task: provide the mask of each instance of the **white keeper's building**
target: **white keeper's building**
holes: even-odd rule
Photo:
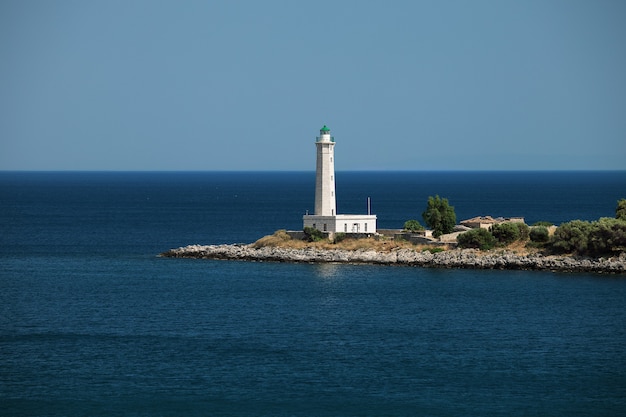
[[[315,213],[311,215],[303,215],[303,221],[304,227],[311,227],[332,234],[339,232],[365,234],[375,234],[377,217],[368,213],[363,215],[353,214],[337,214],[336,206],[335,183],[334,154],[335,140],[330,134],[329,128],[325,126],[320,130],[320,135],[315,142],[317,150],[315,201]]]

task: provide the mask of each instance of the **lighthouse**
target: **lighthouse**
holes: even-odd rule
[[[315,195],[315,209],[313,215],[307,214],[303,216],[304,227],[310,227],[327,233],[331,238],[337,231],[353,235],[370,235],[376,233],[376,216],[370,214],[369,198],[367,206],[367,214],[337,214],[335,187],[335,140],[325,124],[320,130],[320,136],[316,138],[316,172]]]
[[[325,124],[320,131],[320,135],[316,141],[317,152],[316,165],[315,211],[315,215],[322,216],[334,216],[336,212],[335,181],[334,180],[335,173],[334,166],[334,148],[335,144],[334,139],[330,134],[330,130]]]

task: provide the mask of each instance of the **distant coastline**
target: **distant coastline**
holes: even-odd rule
[[[224,245],[192,245],[170,250],[160,254],[160,257],[250,261],[263,262],[319,263],[369,264],[388,265],[400,265],[431,268],[453,268],[550,271],[559,272],[585,272],[611,274],[626,274],[626,253],[622,253],[618,256],[607,258],[595,258],[571,256],[542,255],[541,253],[518,253],[508,250],[501,250],[482,251],[474,249],[451,249],[438,252],[408,248],[396,248],[386,251],[361,248],[353,250],[339,249],[328,249],[311,247],[295,248],[271,246],[256,247],[252,244],[226,244]]]

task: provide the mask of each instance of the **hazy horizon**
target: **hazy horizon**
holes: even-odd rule
[[[0,170],[53,171],[282,171],[315,169],[315,138],[324,124],[336,139],[337,169],[351,171],[626,170],[626,12],[626,2],[605,0],[494,1],[321,1],[310,3],[267,1],[206,2],[201,0],[152,2],[147,0],[113,1],[29,1],[5,0],[0,7]]]

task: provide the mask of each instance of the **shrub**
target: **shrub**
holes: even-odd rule
[[[532,242],[541,243],[545,243],[549,241],[549,232],[547,227],[543,226],[536,226],[531,229],[529,235],[530,239]]]
[[[519,233],[519,237],[518,239],[522,241],[525,241],[529,239],[530,230],[529,226],[522,222],[515,222],[513,223],[518,229]]]
[[[346,239],[346,233],[340,232],[336,233],[335,232],[333,243],[339,243]]]
[[[496,240],[501,244],[506,245],[510,244],[519,239],[520,233],[518,227],[513,223],[507,222],[509,223],[504,223],[494,224],[491,228],[491,233]]]
[[[542,226],[547,227],[555,225],[551,222],[547,221],[537,221],[539,222],[535,222],[532,226]]]
[[[551,243],[552,250],[559,252],[569,252],[576,253],[580,255],[600,255],[609,254],[626,250],[626,221],[612,218],[602,218],[597,221],[591,222],[577,220],[562,224],[556,230]]]
[[[306,234],[306,239],[310,242],[315,242],[320,241],[324,239],[324,236],[322,232],[315,228],[311,227],[305,227],[304,230],[305,236]]]
[[[592,223],[588,238],[588,250],[590,254],[595,255],[609,254],[612,252],[618,252],[626,250],[626,221],[610,218],[602,218],[597,221]]]
[[[457,236],[457,242],[461,248],[477,248],[483,250],[487,250],[492,248],[496,245],[496,240],[492,234],[486,229],[478,228],[462,233]]]
[[[423,231],[424,227],[419,223],[419,221],[411,219],[412,220],[408,220],[404,223],[403,230],[412,232]]]
[[[616,209],[616,219],[622,220],[626,220],[626,199],[622,199],[618,201]]]
[[[573,221],[561,224],[555,231],[552,241],[551,247],[558,252],[575,252],[579,254],[587,253],[588,246],[589,234],[591,230],[591,223],[579,220],[575,220]]]

